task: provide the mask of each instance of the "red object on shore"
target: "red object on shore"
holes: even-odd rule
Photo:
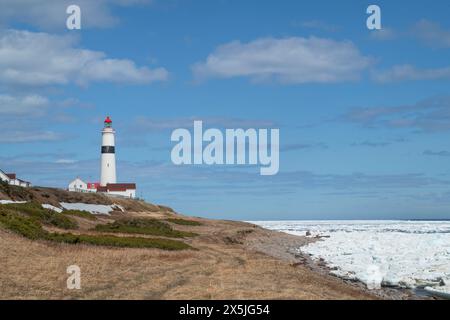
[[[90,189],[99,189],[97,188],[101,185],[100,184],[99,182],[93,182],[95,183],[89,182],[87,184],[87,188]]]

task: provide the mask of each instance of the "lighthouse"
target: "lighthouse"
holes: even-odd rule
[[[115,132],[112,126],[112,121],[108,115],[104,122],[104,127],[102,131],[102,136],[101,159],[101,175],[100,186],[106,186],[109,184],[116,184],[116,172],[115,149]]]
[[[76,179],[69,183],[68,191],[77,192],[99,192],[113,197],[132,198],[136,198],[136,183],[117,183],[116,180],[115,144],[115,132],[112,126],[112,121],[108,115],[104,122],[104,127],[102,131],[101,162],[101,171],[100,182],[85,182],[79,178]]]

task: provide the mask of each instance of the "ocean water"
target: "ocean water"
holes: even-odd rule
[[[342,278],[355,279],[366,283],[369,288],[376,288],[380,286],[395,286],[407,288],[424,288],[444,293],[450,293],[450,221],[256,221],[252,221],[256,224],[268,229],[280,231],[296,235],[303,235],[310,234],[310,237],[321,236],[320,240],[298,249],[300,251],[311,255],[314,260],[322,259],[333,270],[329,271]]]

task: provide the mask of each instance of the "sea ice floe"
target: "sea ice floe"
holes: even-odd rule
[[[426,291],[431,294],[445,299],[450,299],[450,286],[443,286],[439,287],[425,287],[425,291]]]
[[[450,286],[447,279],[450,279],[450,221],[263,221],[255,223],[269,229],[281,231],[296,235],[305,235],[307,231],[313,236],[329,236],[300,248],[299,251],[310,254],[314,260],[322,258],[332,269],[332,273],[343,278],[356,279],[365,283],[369,286],[375,286],[380,278],[382,286],[397,286],[409,288],[431,286],[434,290],[450,293]]]

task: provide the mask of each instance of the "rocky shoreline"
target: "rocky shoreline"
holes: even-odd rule
[[[380,289],[371,290],[362,282],[358,280],[341,278],[330,272],[334,269],[329,267],[323,259],[313,259],[311,255],[301,252],[299,248],[313,242],[320,241],[320,237],[310,237],[291,235],[281,232],[270,230],[270,232],[275,232],[279,234],[271,240],[258,242],[254,241],[250,241],[253,248],[276,258],[288,261],[294,266],[303,266],[314,272],[326,277],[331,277],[340,281],[344,284],[355,287],[368,294],[373,295],[381,299],[394,300],[430,300],[437,299],[424,292],[418,290],[396,287],[383,287]]]
[[[94,221],[83,215],[70,217],[77,225],[77,229],[70,232],[90,236],[99,234],[98,225],[107,225],[121,220],[148,219],[157,224],[167,224],[181,236],[175,239],[185,245],[179,250],[167,250],[155,248],[129,248],[107,245],[73,244],[27,238],[4,226],[0,227],[0,259],[3,271],[0,275],[0,299],[206,299],[226,300],[235,299],[243,300],[266,299],[294,300],[407,299],[418,298],[413,296],[398,296],[398,290],[383,290],[382,294],[367,290],[361,283],[349,282],[330,275],[325,265],[312,261],[310,257],[298,251],[300,247],[317,240],[270,230],[245,222],[197,218],[181,215],[165,207],[132,200],[121,200],[120,204],[124,210],[106,215],[98,215]],[[111,200],[103,196],[87,194],[75,194],[61,190],[45,188],[31,188],[18,194],[0,195],[0,199],[20,201],[29,201],[56,206],[61,202],[112,205]],[[75,264],[80,267],[82,274],[82,290],[76,291],[66,289],[67,267]],[[152,242],[156,235],[131,235],[137,241]],[[56,226],[45,225],[46,232],[63,234],[67,231]],[[123,238],[130,237],[129,233],[115,233],[114,237]]]

